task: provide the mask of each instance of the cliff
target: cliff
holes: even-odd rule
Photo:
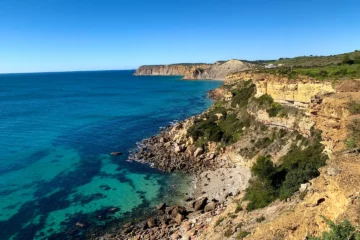
[[[360,81],[343,81],[339,83],[320,81],[305,77],[293,79],[277,75],[254,72],[243,71],[227,74],[223,85],[209,94],[216,100],[212,107],[204,113],[171,126],[159,134],[143,141],[140,150],[132,155],[134,160],[147,163],[164,171],[181,171],[195,174],[197,178],[195,185],[195,196],[187,196],[186,204],[179,212],[177,207],[165,207],[159,210],[160,216],[136,226],[127,227],[119,235],[128,239],[235,239],[305,239],[307,235],[318,236],[329,228],[321,215],[336,222],[348,219],[354,227],[360,225],[360,149],[355,148],[347,150],[345,144],[352,136],[360,145]],[[217,67],[223,66],[211,76],[223,76],[227,71],[221,72],[227,63],[218,63]],[[268,173],[276,179],[276,185],[267,185],[274,180],[266,178]],[[348,109],[352,102],[356,103],[356,111]],[[269,168],[269,163],[258,161],[265,158],[271,162]],[[280,192],[288,194],[281,198]],[[103,239],[114,239],[110,235]],[[263,174],[256,176],[256,171]]]
[[[184,76],[184,79],[209,79],[224,80],[228,74],[244,71],[255,67],[255,65],[250,63],[244,62],[237,60],[230,60],[225,62],[217,62],[213,64],[182,64],[164,65],[146,66],[142,66],[138,68],[134,75],[139,76],[150,76],[148,75],[162,76],[177,75]]]
[[[200,69],[204,69],[208,67],[210,65],[206,64],[175,64],[171,65],[148,65],[142,66],[138,68],[134,75],[139,76],[152,76],[150,75],[157,76],[186,76],[190,77]]]

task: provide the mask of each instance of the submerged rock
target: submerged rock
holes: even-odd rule
[[[119,156],[123,154],[120,152],[111,152],[111,156]]]

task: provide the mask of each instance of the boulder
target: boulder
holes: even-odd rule
[[[204,210],[205,212],[209,212],[215,209],[216,205],[217,204],[213,201],[211,201],[211,202],[205,205]]]
[[[120,152],[111,152],[111,155],[114,156],[119,156],[123,154]]]
[[[171,216],[172,218],[176,218],[179,213],[183,215],[186,213],[186,209],[185,208],[180,206],[177,206],[173,208],[171,212]]]
[[[164,203],[162,203],[156,206],[157,210],[164,210],[166,208],[166,204]]]
[[[207,197],[202,198],[197,200],[196,199],[193,205],[194,206],[194,210],[196,211],[203,210],[207,202]]]
[[[152,228],[152,227],[156,226],[156,221],[154,217],[150,218],[147,222],[147,226],[148,228]]]
[[[184,216],[182,214],[178,213],[174,219],[175,222],[180,225],[182,222],[184,218]]]
[[[199,156],[203,153],[203,149],[201,148],[197,148],[194,153],[194,157],[198,157]]]
[[[306,184],[301,184],[299,190],[301,192],[306,192],[307,191],[309,186],[310,186],[310,183],[304,183]]]

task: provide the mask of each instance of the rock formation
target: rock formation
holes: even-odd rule
[[[147,66],[143,66],[139,67],[135,73],[136,76],[157,75],[163,76],[170,75],[177,75],[184,76],[184,79],[207,79],[224,80],[228,74],[235,73],[251,69],[256,66],[250,63],[244,62],[237,60],[230,60],[225,62],[217,62],[213,64],[183,64],[163,65]]]

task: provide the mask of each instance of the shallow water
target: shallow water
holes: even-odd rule
[[[0,239],[45,239],[50,237],[65,238],[65,235],[55,235],[73,228],[77,221],[85,222],[90,226],[101,225],[114,219],[128,218],[145,211],[149,207],[163,201],[179,201],[189,186],[190,178],[186,176],[162,173],[145,165],[127,161],[128,152],[136,146],[136,142],[157,133],[161,127],[176,119],[182,119],[199,113],[206,109],[212,102],[206,98],[206,91],[213,89],[222,84],[217,81],[184,81],[177,77],[132,77],[133,71],[105,71],[99,72],[48,73],[28,74],[0,74]],[[124,153],[121,157],[113,157],[108,154],[113,151],[120,151]],[[115,206],[120,210],[112,214],[105,214],[106,210]],[[177,187],[172,186],[176,181]]]

